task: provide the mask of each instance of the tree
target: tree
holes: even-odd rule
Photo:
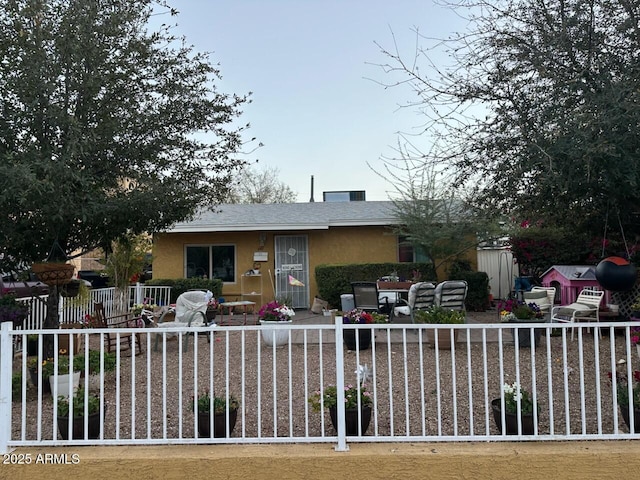
[[[274,167],[266,167],[262,170],[253,168],[247,166],[239,173],[237,182],[233,183],[230,187],[228,199],[229,203],[246,203],[250,204],[263,203],[294,203],[297,196],[290,187],[279,180],[279,170]]]
[[[425,121],[421,132],[432,148],[415,158],[455,173],[458,183],[475,184],[475,202],[486,209],[497,210],[521,220],[539,220],[578,231],[601,231],[608,213],[614,219],[618,214],[626,230],[638,229],[637,214],[640,197],[640,138],[637,134],[640,118],[640,3],[630,0],[472,0],[455,2],[460,14],[468,16],[471,28],[445,41],[432,41],[416,32],[418,41],[430,44],[417,50],[413,58],[405,59],[397,49],[382,49],[391,62],[380,66],[389,74],[401,76],[385,85],[411,85],[416,99],[406,105],[419,108]],[[443,51],[450,56],[451,64],[436,63],[436,53]]]
[[[411,159],[410,146],[406,143],[398,148],[403,160],[399,163],[391,159],[384,159],[385,173],[378,173],[394,187],[396,192],[392,199],[395,215],[399,220],[399,225],[395,229],[397,234],[404,237],[418,251],[425,255],[436,271],[443,264],[463,257],[465,253],[490,237],[495,228],[491,229],[492,219],[479,217],[464,197],[464,191],[456,186],[453,176],[431,164],[425,164]]]
[[[219,201],[225,196],[232,173],[245,163],[234,157],[242,143],[243,127],[231,126],[248,97],[219,93],[214,84],[220,73],[209,61],[207,54],[196,53],[165,26],[150,32],[149,19],[152,14],[177,15],[163,1],[145,0],[0,0],[0,203],[0,251],[4,260],[43,261],[56,241],[67,255],[78,255],[100,246],[107,251],[112,241],[124,235],[158,231],[193,215],[198,207]]]
[[[129,286],[135,277],[141,274],[146,262],[148,253],[151,249],[151,241],[148,235],[143,234],[139,235],[126,235],[112,242],[110,253],[105,260],[105,272],[111,280],[115,288],[114,303],[118,312],[127,312],[129,305]]]
[[[196,53],[164,25],[151,32],[150,15],[176,16],[177,12],[160,0],[0,0],[0,227],[0,255],[3,263],[51,260],[58,246],[62,259],[101,247],[108,254],[112,241],[144,232],[155,232],[194,215],[198,207],[217,202],[225,197],[231,174],[245,163],[235,157],[241,145],[243,128],[232,125],[248,97],[219,93],[214,85],[220,74],[204,53]],[[57,287],[52,288],[44,327],[57,328]],[[52,354],[50,343],[46,353]]]

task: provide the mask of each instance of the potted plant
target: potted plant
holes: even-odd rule
[[[227,436],[227,418],[228,420],[229,436],[233,432],[237,418],[237,411],[239,407],[239,402],[233,395],[229,395],[228,401],[225,396],[211,396],[207,388],[204,393],[198,394],[197,399],[191,396],[191,406],[192,410],[197,411],[198,421],[198,436],[201,437],[211,438],[212,434],[214,438],[221,438]],[[211,411],[214,412],[213,424],[211,422]],[[213,432],[210,431],[213,425]]]
[[[29,307],[26,303],[19,302],[13,294],[7,294],[0,297],[0,322],[12,322],[14,327],[21,327],[24,321],[27,317],[29,313]]]
[[[630,403],[629,390],[629,384],[626,370],[621,369],[615,372],[616,382],[616,388],[617,402],[627,427],[631,432],[629,410]],[[640,432],[640,371],[632,370],[631,391],[631,403],[634,416],[634,428],[635,432]],[[613,373],[609,372],[609,379],[613,381]],[[626,362],[621,361],[619,365],[625,365]]]
[[[295,315],[294,310],[286,305],[275,300],[262,306],[259,311],[258,315],[260,324],[264,326],[278,324],[283,324],[292,323],[291,317]],[[267,346],[282,346],[287,343],[289,336],[289,329],[263,328],[261,331],[263,340]]]
[[[439,325],[446,324],[464,324],[466,316],[464,311],[447,309],[438,305],[434,305],[424,310],[416,310],[414,313],[414,319],[416,323],[431,324]],[[438,329],[437,345],[439,349],[451,349],[451,342],[457,342],[459,329]],[[430,329],[426,331],[427,341],[435,348],[436,341],[434,330]]]
[[[67,356],[65,350],[60,350],[57,360],[58,384],[58,393],[62,395],[67,395],[69,390],[69,356]],[[41,361],[42,369],[42,381],[43,391],[50,393],[52,392],[54,373],[56,370],[56,361],[53,357]],[[78,388],[80,376],[85,370],[85,356],[81,354],[73,357],[73,375],[74,389]],[[100,352],[96,350],[89,350],[89,374],[100,373]],[[27,365],[30,375],[31,382],[36,386],[38,385],[39,363],[37,357],[33,357],[28,360]],[[105,372],[115,370],[116,358],[114,353],[104,352],[104,368]]]
[[[365,350],[370,348],[371,344],[371,337],[372,333],[371,329],[349,329],[343,329],[343,339],[348,350],[356,351],[356,349]],[[373,324],[375,320],[373,314],[368,312],[356,309],[353,309],[343,314],[343,324]],[[357,332],[358,340],[356,343],[356,333]]]
[[[545,323],[544,314],[535,302],[527,303],[522,301],[513,299],[509,299],[499,305],[501,321],[505,323]],[[518,343],[520,347],[531,347],[532,344],[538,345],[544,329],[535,328],[532,336],[530,330],[526,329],[517,329]],[[516,329],[512,329],[511,332],[515,344],[516,333]]]
[[[42,369],[42,384],[43,392],[52,393],[54,390],[55,373],[57,372],[57,385],[59,394],[68,396],[69,390],[69,384],[73,382],[73,391],[76,391],[79,385],[80,374],[84,364],[81,356],[75,356],[73,365],[72,374],[69,373],[69,358],[66,354],[66,350],[61,349],[57,358],[48,358],[42,361],[40,366],[37,357],[30,358],[27,364],[32,382],[36,387],[38,383],[39,370]]]
[[[365,434],[368,428],[371,417],[371,407],[373,403],[372,394],[367,390],[366,383],[369,373],[368,367],[359,366],[356,372],[358,375],[358,380],[356,385],[351,384],[345,385],[344,390],[345,420],[346,434],[351,436]],[[333,427],[337,431],[338,429],[337,414],[337,387],[334,385],[329,385],[322,391],[318,390],[311,395],[308,400],[315,412],[322,412],[328,408]]]
[[[84,388],[78,388],[72,398],[71,404],[67,397],[59,396],[57,406],[57,418],[58,430],[63,440],[72,439],[83,439],[85,436],[85,415],[87,415],[88,430],[87,431],[87,438],[91,439],[95,439],[99,438],[101,425],[100,420],[100,399],[96,396],[92,394],[86,395],[86,406],[85,403],[85,392]],[[71,408],[73,408],[72,431],[70,437],[69,432],[69,417]]]
[[[493,399],[491,403],[495,423],[500,432],[508,435],[518,435],[518,411],[520,414],[520,419],[523,435],[534,435],[534,418],[533,411],[534,405],[530,393],[521,386],[517,381],[511,384],[504,384],[503,386],[505,425],[505,430],[503,432],[502,415],[502,398]],[[521,402],[518,406],[518,398]]]

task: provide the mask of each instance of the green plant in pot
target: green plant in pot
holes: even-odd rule
[[[544,314],[536,303],[532,302],[528,303],[519,300],[509,299],[499,305],[500,316],[502,323],[541,323],[545,322]],[[520,347],[531,347],[532,344],[538,345],[544,329],[534,329],[532,337],[530,329],[519,328],[510,330],[515,344],[517,330],[518,343]]]
[[[619,369],[614,372],[609,372],[608,374],[610,381],[613,381],[613,376],[615,372],[617,402],[619,406],[625,423],[630,430],[630,424],[629,407],[631,402],[631,407],[634,417],[634,426],[635,432],[640,431],[640,370],[632,370],[630,382],[626,370],[626,362],[621,360],[619,363]],[[631,398],[629,395],[629,382],[631,385]]]
[[[363,435],[369,426],[373,401],[372,393],[368,391],[366,384],[371,374],[368,366],[359,366],[355,373],[357,374],[357,385],[346,384],[344,388],[345,424],[347,435],[358,435],[360,426],[360,431]],[[321,412],[325,409],[329,411],[330,417],[335,430],[338,430],[337,414],[338,396],[338,391],[336,385],[328,385],[322,391],[318,390],[311,395],[308,400],[314,411]]]
[[[520,422],[522,430],[522,434],[529,435],[534,435],[534,417],[533,413],[535,405],[530,393],[517,382],[503,385],[504,403],[504,415],[505,419],[504,432],[509,435],[514,435],[519,433],[518,428],[518,414],[520,417]],[[495,398],[491,403],[495,423],[501,434],[503,431],[502,416],[502,402],[501,398]]]
[[[438,305],[434,305],[424,310],[417,310],[414,314],[414,319],[415,323],[440,325],[447,324],[465,324],[466,315],[464,311],[447,309]],[[459,329],[438,329],[437,340],[436,339],[435,329],[426,329],[427,340],[434,348],[437,343],[439,349],[451,349],[452,337],[454,344],[457,340]]]
[[[227,411],[228,413],[228,418],[229,436],[233,431],[237,418],[237,411],[240,405],[239,401],[232,394],[228,397],[211,395],[207,388],[204,393],[198,394],[197,398],[192,395],[191,404],[192,410],[197,413],[198,423],[198,437],[211,437],[211,432],[214,438],[226,437],[227,427]],[[213,433],[211,430],[212,421],[211,416],[211,412],[213,412]]]
[[[11,294],[0,296],[0,322],[12,322],[14,326],[21,326],[29,313],[29,306],[17,300],[15,296]]]
[[[84,438],[85,434],[84,426],[86,413],[88,422],[87,438],[96,439],[100,437],[100,398],[93,394],[89,393],[85,396],[85,388],[79,387],[70,401],[67,397],[61,396],[58,397],[57,408],[57,417],[58,429],[62,438],[66,440],[70,438],[79,439]],[[73,408],[73,417],[71,421],[72,431],[72,436],[69,435],[69,416]]]

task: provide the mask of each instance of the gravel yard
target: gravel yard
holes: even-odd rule
[[[615,355],[611,355],[609,337],[604,335],[596,355],[593,334],[584,334],[581,356],[578,342],[567,339],[566,362],[563,358],[562,337],[550,337],[550,350],[544,342],[532,356],[530,349],[520,349],[516,363],[515,349],[506,330],[501,354],[498,342],[472,343],[458,342],[454,358],[446,349],[437,354],[430,345],[417,342],[418,333],[411,329],[406,331],[406,343],[401,331],[376,333],[374,349],[358,352],[344,351],[345,382],[356,383],[356,366],[367,364],[376,376],[366,387],[374,393],[376,409],[367,434],[406,436],[459,436],[499,434],[492,417],[490,401],[500,395],[501,384],[516,382],[518,368],[521,385],[531,392],[535,383],[539,408],[539,433],[544,434],[596,434],[598,430],[598,404],[600,408],[600,423],[604,433],[613,433],[614,410],[608,373],[613,359],[624,356],[623,337],[615,337]],[[123,352],[118,369],[105,375],[103,386],[98,375],[84,379],[92,392],[100,393],[105,403],[104,434],[105,439],[124,438],[194,438],[194,416],[191,408],[195,382],[201,392],[210,387],[220,396],[230,393],[242,401],[232,438],[311,437],[334,435],[328,416],[312,411],[306,399],[321,387],[335,383],[336,352],[330,332],[322,331],[323,344],[318,344],[318,330],[308,330],[305,345],[302,331],[296,332],[296,344],[274,350],[262,344],[259,329],[239,330],[221,327],[209,343],[206,335],[198,335],[196,356],[193,337],[189,339],[189,347],[180,360],[178,339],[172,339],[155,351],[152,330],[143,330],[144,353],[132,358],[129,352]],[[12,439],[20,439],[24,428],[24,439],[37,439],[39,424],[41,439],[52,439],[52,395],[43,394],[41,420],[38,424],[38,390],[32,386],[27,390],[27,403],[13,402]],[[90,348],[99,348],[99,338],[90,338]],[[619,414],[618,424],[621,431],[627,431]],[[18,356],[14,370],[22,367]],[[596,381],[596,370],[600,373],[599,385]]]

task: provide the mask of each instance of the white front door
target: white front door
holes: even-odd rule
[[[286,236],[275,236],[274,242],[275,250],[275,278],[276,298],[281,300],[285,299],[294,308],[309,308],[309,283],[308,260],[308,239],[306,235],[296,235]],[[302,287],[298,282],[304,285]]]

